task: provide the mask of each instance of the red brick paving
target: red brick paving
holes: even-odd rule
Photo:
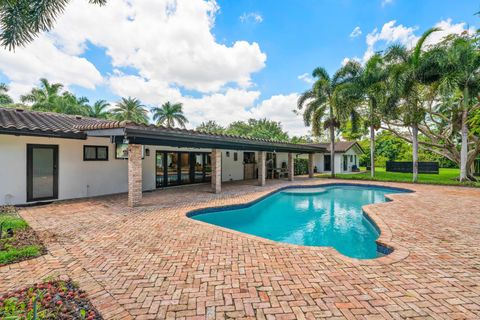
[[[143,206],[133,209],[126,208],[126,195],[65,202],[23,209],[21,214],[46,242],[50,253],[39,258],[0,268],[0,293],[40,281],[48,275],[67,275],[79,282],[106,319],[215,319],[238,318],[281,319],[403,319],[407,318],[438,319],[480,319],[480,189],[386,183],[382,185],[406,187],[417,191],[411,194],[392,195],[393,202],[371,205],[365,208],[382,230],[380,241],[397,249],[390,257],[364,261],[346,258],[330,248],[311,248],[277,243],[202,223],[185,217],[185,213],[196,208],[248,202],[287,184],[329,183],[333,181],[316,179],[293,182],[270,181],[263,188],[241,183],[225,185],[221,194],[208,193],[209,186],[201,185],[169,189],[144,194]]]

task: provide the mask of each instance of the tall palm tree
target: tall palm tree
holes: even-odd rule
[[[40,81],[40,86],[37,88],[33,88],[28,94],[20,96],[20,100],[24,103],[32,103],[32,110],[41,111],[48,111],[55,112],[58,104],[58,101],[61,97],[60,93],[63,88],[63,85],[59,83],[55,83],[51,84],[47,79],[43,78]]]
[[[41,31],[48,31],[52,28],[57,16],[63,12],[70,0],[52,0],[48,1],[40,0],[30,0],[28,1],[0,1],[0,39],[1,45],[11,50],[20,45],[24,45],[32,41]],[[90,3],[101,5],[106,4],[106,0],[89,0]]]
[[[318,67],[313,71],[312,76],[316,79],[312,87],[299,96],[297,103],[297,108],[303,111],[303,118],[306,126],[312,126],[313,135],[320,136],[324,130],[329,130],[330,146],[331,150],[330,154],[331,160],[331,176],[335,178],[335,130],[340,127],[340,121],[345,119],[347,114],[350,116],[353,123],[357,122],[358,118],[351,104],[348,104],[345,109],[338,108],[334,98],[337,87],[345,83],[344,75],[338,72],[331,78],[328,73],[324,68]]]
[[[435,57],[440,67],[440,87],[443,92],[450,92],[452,95],[460,98],[459,108],[456,113],[459,114],[461,129],[460,174],[459,181],[464,181],[470,179],[469,174],[469,153],[468,149],[469,139],[468,120],[472,111],[477,106],[476,99],[480,93],[480,57],[479,38],[471,37],[467,34],[457,36],[452,36],[439,46],[439,53]]]
[[[8,95],[8,91],[9,89],[7,85],[3,83],[0,83],[0,105],[4,105],[11,104],[13,103],[13,99]]]
[[[156,121],[157,125],[165,125],[170,128],[174,127],[176,123],[181,127],[185,128],[185,124],[189,122],[188,121],[184,114],[182,109],[183,107],[182,103],[174,103],[166,102],[160,107],[155,107],[151,109],[153,116],[153,120]]]
[[[94,104],[89,106],[88,114],[90,117],[102,119],[106,119],[110,117],[110,113],[108,109],[110,105],[109,104],[106,100],[99,100],[94,103]]]
[[[344,83],[337,88],[336,93],[337,106],[345,106],[351,103],[355,104],[360,108],[360,112],[364,114],[364,123],[370,128],[370,153],[371,177],[375,177],[375,133],[380,127],[381,114],[388,99],[386,93],[386,81],[388,77],[388,73],[384,65],[383,60],[380,54],[375,54],[362,66],[359,62],[351,60],[338,71],[344,75]]]
[[[116,106],[112,111],[113,115],[116,119],[121,121],[126,120],[135,122],[140,123],[148,123],[148,113],[143,104],[136,98],[129,97],[127,98],[122,98],[120,102],[118,102]]]
[[[429,36],[440,29],[433,28],[426,31],[418,41],[415,47],[411,51],[402,45],[394,45],[387,49],[385,54],[385,58],[389,63],[389,74],[391,78],[392,87],[394,96],[398,97],[397,106],[400,108],[399,113],[401,115],[403,124],[411,128],[412,136],[413,183],[418,182],[418,139],[419,125],[425,118],[425,113],[424,102],[429,92],[429,88],[424,84],[425,76],[430,70],[425,70],[423,63],[424,51],[424,45]]]

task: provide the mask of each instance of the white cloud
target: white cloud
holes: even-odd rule
[[[407,27],[401,24],[397,26],[395,19],[384,24],[380,32],[376,27],[371,33],[367,34],[366,39],[367,49],[363,58],[363,62],[367,61],[374,53],[379,48],[375,48],[379,42],[385,45],[389,45],[396,42],[404,45],[408,48],[414,47],[421,35],[414,34],[418,31],[418,27]],[[425,45],[431,45],[440,42],[446,35],[453,34],[459,34],[465,31],[471,33],[475,33],[475,27],[471,26],[468,29],[466,23],[462,22],[454,24],[451,19],[439,21],[435,26],[442,30],[431,34],[425,43]]]
[[[263,18],[261,14],[254,12],[250,12],[248,13],[243,13],[239,18],[242,23],[252,22],[255,23],[259,23],[263,22]]]
[[[444,39],[446,35],[455,34],[460,34],[466,31],[471,34],[475,33],[476,29],[472,26],[468,27],[466,23],[462,22],[455,24],[452,23],[452,19],[446,19],[448,20],[443,20],[438,23],[434,26],[442,30],[432,33],[426,40],[425,45],[432,45],[438,43]]]
[[[297,77],[298,79],[303,81],[309,84],[315,83],[313,82],[315,81],[309,73],[305,73],[303,74],[302,74]]]
[[[10,94],[16,99],[34,86],[38,82],[39,78],[46,78],[53,82],[61,82],[67,86],[72,85],[78,85],[86,88],[93,89],[97,85],[102,83],[103,79],[100,73],[93,64],[86,59],[78,56],[70,55],[58,49],[53,43],[52,39],[47,35],[43,34],[32,43],[26,47],[20,47],[13,51],[9,51],[4,49],[0,49],[0,70],[11,82],[9,85],[11,88]]]
[[[350,61],[354,61],[361,62],[361,59],[357,57],[351,57],[353,58],[346,57],[342,60],[341,65],[344,66]]]
[[[349,36],[351,37],[349,38],[355,38],[361,35],[362,33],[361,28],[358,26],[356,26],[352,31]]]
[[[374,54],[375,50],[375,45],[379,42],[383,42],[388,45],[397,42],[407,46],[407,47],[411,47],[415,44],[418,39],[418,37],[414,34],[418,27],[406,27],[401,24],[399,25],[395,25],[397,21],[393,20],[384,24],[380,31],[376,28],[370,33],[366,35],[367,50],[364,55],[363,60],[364,62],[370,58]]]
[[[42,76],[69,84],[75,84],[88,88],[93,88],[102,81],[100,74],[93,64],[80,56],[86,49],[89,43],[105,49],[107,55],[111,58],[113,67],[127,67],[137,70],[139,76],[147,80],[207,93],[219,91],[227,85],[232,84],[245,88],[251,86],[251,74],[260,70],[265,66],[266,56],[261,50],[258,44],[244,41],[237,41],[230,45],[218,43],[211,31],[218,8],[215,0],[125,0],[109,1],[105,7],[94,6],[83,0],[74,0],[67,8],[64,14],[60,16],[55,28],[49,35],[42,35],[27,47],[17,49],[16,53],[3,51],[0,55],[0,69],[14,83],[31,84]]]
[[[284,130],[288,132],[291,135],[295,135],[299,136],[308,134],[308,128],[304,126],[303,117],[293,112],[297,106],[298,94],[293,93],[288,95],[275,95],[268,99],[263,101],[250,111],[254,118],[265,118],[276,121],[280,121]]]
[[[381,5],[383,7],[389,4],[393,3],[393,0],[382,0]]]

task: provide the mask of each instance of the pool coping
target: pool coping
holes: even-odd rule
[[[183,217],[194,223],[199,223],[212,228],[216,228],[237,235],[281,247],[301,249],[316,252],[329,251],[336,257],[343,261],[357,265],[378,265],[391,264],[402,260],[408,257],[410,253],[409,250],[393,239],[392,232],[389,226],[378,214],[372,210],[378,206],[385,206],[395,201],[400,201],[395,197],[400,196],[410,195],[416,192],[415,190],[404,188],[390,186],[383,184],[356,183],[338,182],[327,182],[325,183],[281,186],[248,202],[234,204],[215,206],[210,206],[206,205],[186,212]],[[192,217],[202,214],[250,207],[268,197],[287,189],[298,188],[328,187],[329,186],[355,186],[379,188],[386,188],[401,191],[403,193],[385,194],[386,202],[369,204],[362,206],[362,211],[364,215],[379,232],[380,234],[378,238],[375,242],[379,245],[393,251],[387,255],[371,259],[361,259],[349,257],[342,254],[333,247],[327,246],[307,246],[280,242],[254,235],[194,219]]]

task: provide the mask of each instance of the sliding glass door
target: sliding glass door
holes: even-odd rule
[[[209,170],[211,170],[209,153],[187,152],[178,152],[156,151],[156,187],[159,188],[169,186],[197,183],[209,181]]]

